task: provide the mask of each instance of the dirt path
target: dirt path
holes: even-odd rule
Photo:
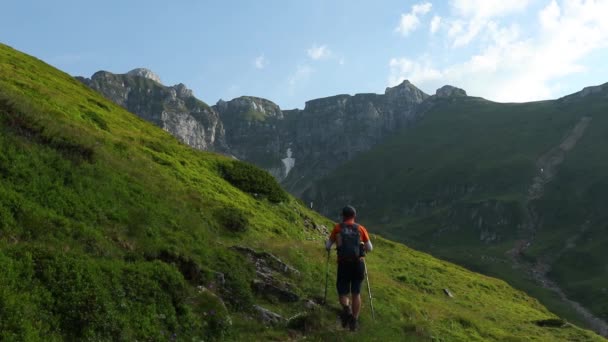
[[[539,260],[534,264],[524,261],[521,257],[534,241],[538,229],[541,224],[541,219],[531,204],[535,200],[542,198],[545,186],[553,180],[560,164],[564,161],[566,154],[573,149],[584,134],[591,120],[591,117],[583,117],[561,143],[540,157],[537,162],[537,174],[533,179],[532,183],[528,190],[528,195],[526,201],[526,219],[522,230],[526,236],[522,239],[517,241],[512,249],[507,252],[515,267],[527,273],[543,287],[556,293],[562,301],[566,303],[595,331],[603,336],[608,338],[608,323],[594,315],[587,309],[579,303],[568,298],[564,292],[556,283],[549,279],[547,275],[551,268],[551,260]],[[566,245],[552,260],[556,260],[561,254],[574,245],[579,238],[588,228],[588,222],[581,226],[580,231],[568,239]]]

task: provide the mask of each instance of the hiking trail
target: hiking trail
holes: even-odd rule
[[[579,121],[559,145],[551,149],[536,161],[537,173],[528,189],[525,205],[525,219],[522,228],[523,238],[516,241],[514,247],[507,252],[515,267],[521,269],[528,274],[543,287],[557,294],[560,299],[567,304],[595,331],[604,337],[608,337],[608,323],[595,315],[579,303],[568,298],[565,293],[556,283],[549,279],[547,275],[551,269],[551,262],[556,260],[568,249],[572,247],[589,226],[589,222],[585,222],[577,233],[568,239],[563,249],[551,258],[538,259],[535,264],[525,261],[521,256],[533,243],[537,232],[542,223],[542,219],[536,212],[532,204],[536,200],[543,198],[545,186],[555,178],[559,167],[565,159],[567,153],[572,150],[583,136],[592,118],[584,116]]]

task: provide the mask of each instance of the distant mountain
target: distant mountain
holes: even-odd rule
[[[228,101],[221,100],[212,108],[193,97],[191,92],[182,84],[170,87],[163,86],[158,76],[146,69],[136,69],[125,74],[114,74],[104,71],[97,72],[90,79],[79,77],[82,82],[101,93],[109,99],[141,117],[156,124],[191,146],[200,149],[222,152],[252,163],[269,171],[291,192],[297,195],[302,193],[317,179],[333,170],[341,164],[382,141],[393,132],[412,124],[425,109],[421,104],[429,96],[407,81],[395,87],[386,89],[385,94],[374,94],[340,95],[308,101],[303,110],[283,110],[269,100],[248,96],[244,96]]]
[[[128,112],[59,70],[0,43],[0,341],[267,341],[306,340],[409,341],[606,341],[598,335],[563,321],[534,299],[499,280],[483,276],[372,234],[376,249],[366,257],[377,319],[372,321],[368,299],[364,299],[360,331],[352,335],[335,326],[339,304],[332,284],[328,290],[328,303],[322,304],[326,270],[330,271],[329,284],[335,283],[335,263],[328,260],[323,245],[331,221],[308,209],[284,192],[270,175],[249,164],[188,147],[164,131]],[[154,85],[158,92],[171,91]]]
[[[303,199],[316,202],[318,210],[328,215],[345,202],[352,203],[372,226],[386,236],[485,273],[500,277],[542,299],[544,303],[564,316],[581,321],[606,335],[608,330],[608,212],[605,207],[608,195],[608,83],[556,100],[518,104],[496,103],[473,97],[453,96],[448,100],[438,98],[413,129],[400,131],[386,141],[359,155],[317,182],[302,195]]]

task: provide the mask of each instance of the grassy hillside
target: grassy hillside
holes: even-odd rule
[[[560,328],[539,326],[535,321],[557,318],[538,302],[501,281],[482,276],[378,237],[375,241],[377,252],[367,257],[378,320],[372,323],[366,304],[360,334],[337,333],[335,304],[304,310],[301,300],[322,296],[325,276],[325,257],[318,225],[331,223],[285,194],[267,174],[246,164],[188,148],[163,131],[110,103],[63,72],[0,44],[0,341],[110,340],[284,340],[301,338],[305,333],[310,340],[512,341],[601,341],[599,336],[569,324]],[[272,253],[298,270],[270,265],[277,283],[285,284],[299,299],[284,301],[280,295],[260,295],[252,284],[260,271],[235,245]],[[288,318],[300,313],[299,318],[269,326],[259,323],[254,305],[260,305]],[[260,259],[275,264],[279,261],[261,253]],[[443,288],[449,288],[455,298],[444,296]],[[331,286],[329,299],[333,304],[337,299]],[[336,266],[331,262],[332,282]]]
[[[581,318],[556,293],[540,287],[539,278],[555,281],[568,297],[581,303],[603,320],[608,320],[608,271],[606,267],[608,235],[608,214],[603,207],[608,199],[608,161],[605,157],[608,138],[608,86],[584,97],[577,94],[560,100],[518,104],[499,104],[476,98],[437,99],[433,107],[414,128],[405,130],[368,152],[358,157],[318,183],[306,196],[328,210],[345,201],[353,203],[383,235],[491,275],[498,276],[540,298],[555,311],[574,320]]]

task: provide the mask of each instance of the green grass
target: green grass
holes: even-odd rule
[[[253,266],[229,247],[238,244],[272,252],[298,269],[300,274],[285,277],[303,299],[322,296],[325,277],[325,256],[320,233],[310,228],[311,223],[331,225],[327,219],[311,211],[291,197],[255,196],[250,192],[274,194],[277,189],[268,176],[225,157],[188,148],[167,133],[116,106],[66,74],[6,46],[0,44],[0,341],[114,340],[285,340],[301,334],[284,326],[265,327],[253,319],[252,304],[260,304],[288,317],[302,311],[301,303],[282,303],[256,296],[249,285],[255,274]],[[336,327],[336,296],[331,285],[329,306],[320,308],[309,317],[308,339],[447,341],[501,340],[506,341],[601,341],[600,337],[571,325],[564,328],[540,328],[532,321],[556,317],[536,301],[499,280],[482,276],[374,235],[376,251],[368,257],[370,276],[378,319],[374,324],[365,303],[360,334],[340,333]],[[255,192],[221,171],[233,167],[254,173]],[[448,286],[456,298],[448,299],[441,291]],[[216,271],[225,274],[225,285],[219,285]],[[334,282],[335,265],[332,261],[330,283]]]
[[[608,281],[608,268],[600,267],[608,257],[606,228],[608,224],[608,215],[604,208],[608,195],[607,172],[608,118],[605,114],[608,108],[605,92],[583,98],[573,96],[567,101],[558,100],[518,104],[499,104],[476,98],[454,99],[448,102],[440,101],[412,128],[403,130],[385,142],[360,155],[320,181],[315,186],[314,198],[303,197],[318,205],[327,214],[337,207],[346,193],[371,226],[379,230],[383,235],[494,276],[498,276],[531,293],[540,294],[543,302],[571,319],[577,319],[575,314],[559,309],[563,306],[549,293],[540,289],[523,274],[480,261],[482,256],[503,259],[516,240],[526,235],[521,229],[526,217],[525,210],[527,191],[537,173],[536,159],[559,144],[583,116],[591,116],[592,120],[584,135],[558,168],[556,178],[545,187],[545,195],[532,203],[542,222],[536,239],[527,253],[528,259],[544,258],[554,261],[551,277],[567,290],[568,295],[592,309],[595,314],[608,321],[608,300],[603,289]],[[569,238],[577,234],[586,221],[590,229],[568,253],[560,254]]]

